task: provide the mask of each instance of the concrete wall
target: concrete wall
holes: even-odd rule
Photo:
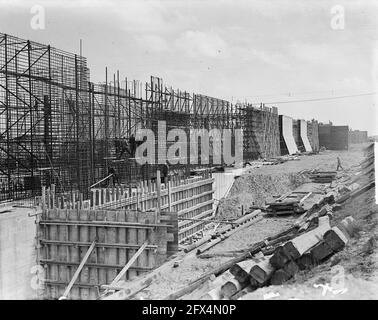
[[[331,125],[327,124],[319,124],[319,143],[320,147],[324,147],[328,149],[331,149]]]
[[[33,273],[33,268],[37,263],[35,246],[36,226],[34,217],[28,217],[28,212],[34,211],[32,209],[20,208],[16,208],[8,207],[12,211],[4,213],[0,213],[0,299],[37,299],[37,294],[36,289],[33,289],[32,281],[37,276]],[[4,210],[6,208],[0,208],[0,212]]]
[[[298,120],[299,125],[299,129],[300,137],[302,141],[305,151],[310,152],[312,151],[312,148],[308,139],[307,124],[308,123],[304,120]]]
[[[297,145],[294,139],[293,128],[293,119],[289,117],[282,115],[279,116],[280,132],[280,141],[281,155],[298,153],[298,150]]]
[[[292,120],[293,124],[293,132],[294,140],[296,144],[297,148],[299,152],[303,152],[305,151],[303,143],[300,136],[300,131],[299,124],[298,120],[294,119]]]
[[[213,185],[214,191],[214,199],[219,200],[226,196],[231,188],[233,184],[235,177],[235,173],[234,175],[232,171],[228,172],[216,172],[212,174],[212,175],[214,179]],[[215,201],[214,205],[217,206],[218,202],[219,201]]]
[[[349,143],[354,144],[364,143],[368,141],[368,135],[367,131],[365,131],[353,130],[349,131]]]
[[[328,124],[319,124],[319,143],[322,148],[323,145],[326,149],[335,150],[347,150],[349,145],[349,126],[335,126]]]
[[[319,126],[318,121],[314,120],[312,120],[307,122],[307,128],[308,138],[313,151],[317,152],[319,149]]]
[[[236,177],[241,175],[247,171],[251,169],[248,165],[247,167],[243,168],[225,168],[225,172],[215,172],[211,174],[214,179],[213,186],[214,191],[213,196],[214,200],[214,214],[218,206],[220,200],[228,195],[232,187]]]

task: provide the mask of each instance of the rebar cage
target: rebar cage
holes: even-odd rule
[[[235,125],[235,109],[230,102],[166,87],[160,78],[151,77],[150,82],[146,83],[121,79],[118,71],[110,80],[106,69],[104,83],[95,84],[91,82],[86,58],[81,56],[31,41],[0,33],[0,200],[29,198],[39,194],[42,185],[56,184],[58,192],[77,190],[87,195],[92,184],[106,176],[111,167],[117,172],[117,180],[122,183],[131,183],[139,179],[153,178],[158,167],[153,165],[141,166],[137,164],[130,149],[129,137],[139,128],[151,128],[156,134],[156,145],[158,145],[157,123],[160,119],[166,121],[167,129],[180,128],[188,132],[190,128],[204,128],[233,129]],[[201,165],[178,164],[174,167],[179,171],[188,173],[190,169]]]

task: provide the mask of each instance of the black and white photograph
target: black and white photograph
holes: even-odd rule
[[[375,187],[375,155],[378,151],[378,0],[130,0],[0,0],[0,300],[24,300],[62,305],[73,300],[122,300],[132,318],[230,317],[246,310],[251,312],[256,301],[297,300],[378,300],[378,193]]]

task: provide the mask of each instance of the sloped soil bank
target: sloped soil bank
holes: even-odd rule
[[[229,194],[226,198],[221,199],[218,206],[217,215],[219,218],[230,219],[234,219],[241,215],[243,209],[245,213],[252,206],[263,206],[267,202],[274,200],[274,196],[279,196],[295,189],[307,181],[304,176],[296,173],[286,173],[262,174],[250,173],[250,174],[238,177],[235,180]]]
[[[374,188],[361,195],[346,202],[340,211],[335,212],[333,218],[335,223],[350,215],[356,220],[360,230],[357,234],[346,246],[343,250],[337,253],[325,262],[310,270],[301,271],[283,285],[279,286],[270,286],[262,288],[244,296],[242,300],[261,300],[265,299],[274,300],[301,299],[311,300],[314,299],[378,299],[378,214],[378,206],[375,202],[375,190]],[[336,285],[344,289],[339,293],[324,289],[327,284],[331,286]]]

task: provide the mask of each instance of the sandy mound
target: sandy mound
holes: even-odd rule
[[[305,177],[294,173],[278,173],[269,175],[252,173],[238,178],[235,181],[228,196],[220,201],[217,212],[217,216],[227,219],[231,219],[241,215],[243,205],[245,211],[247,211],[252,205],[261,206],[270,201],[273,200],[275,195],[281,195],[296,188],[305,182]]]

